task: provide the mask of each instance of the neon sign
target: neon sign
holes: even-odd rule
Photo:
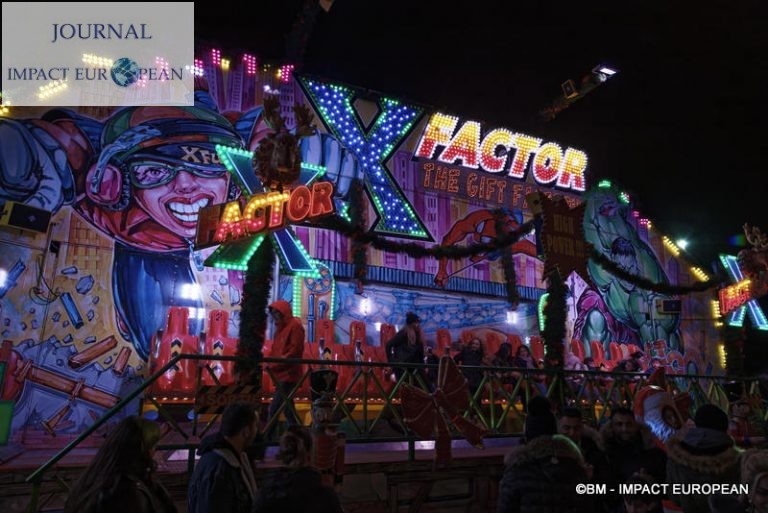
[[[721,315],[724,315],[736,309],[745,304],[752,299],[751,280],[745,279],[724,288],[719,291],[719,298]]]
[[[539,138],[501,128],[490,130],[482,138],[481,123],[474,121],[465,121],[458,129],[460,118],[437,112],[432,115],[421,137],[415,154],[416,158],[435,159],[448,165],[460,165],[466,168],[477,169],[490,173],[504,174],[511,178],[524,180],[529,169],[536,183],[543,185],[551,184],[556,187],[581,192],[585,191],[586,185],[584,174],[588,163],[587,155],[581,151],[570,147],[563,150],[561,146],[554,142],[545,142]],[[438,152],[438,147],[443,147],[442,151]]]
[[[334,213],[333,192],[333,184],[329,182],[317,182],[309,186],[301,185],[290,191],[282,192],[271,192],[251,196],[242,210],[240,201],[234,201],[201,209],[196,244],[200,247],[241,239],[245,237],[279,229],[290,223],[298,223],[308,219],[314,219]]]

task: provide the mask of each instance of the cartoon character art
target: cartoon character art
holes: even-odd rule
[[[204,308],[193,266],[201,271],[202,259],[191,249],[200,208],[236,198],[239,194],[214,148],[218,144],[251,150],[270,130],[262,121],[261,108],[242,114],[220,114],[205,91],[197,91],[195,107],[132,107],[116,110],[104,123],[64,109],[48,111],[41,119],[0,121],[0,134],[5,150],[0,161],[0,197],[53,211],[70,204],[80,216],[114,240],[112,285],[117,325],[122,336],[131,343],[140,357],[146,361],[152,335],[161,328],[168,306]],[[202,315],[193,319],[193,333],[199,333],[202,327]]]
[[[456,222],[443,238],[440,245],[446,247],[454,246],[469,237],[471,244],[492,242],[497,238],[495,210],[483,209],[474,211]],[[511,245],[512,253],[521,253],[535,257],[537,253],[535,244],[527,239],[522,239]],[[435,284],[442,287],[446,286],[451,275],[447,273],[448,258],[441,258],[439,262],[439,268],[434,280]],[[510,232],[518,228],[522,222],[522,217],[519,211],[515,212],[506,211],[505,229]],[[495,251],[485,254],[474,255],[469,259],[472,265],[486,259],[490,261],[497,260],[501,255],[501,251]]]
[[[583,340],[600,340],[607,351],[610,341],[640,345],[646,341],[665,340],[671,349],[682,349],[679,331],[680,318],[678,314],[660,316],[655,313],[655,300],[669,297],[639,287],[612,274],[594,261],[588,260],[588,271],[595,289],[591,294],[580,299],[574,337]],[[665,273],[651,248],[642,240],[629,222],[629,206],[623,202],[610,190],[598,189],[587,194],[585,198],[584,232],[586,241],[592,244],[595,249],[609,258],[625,271],[656,283],[669,283]]]

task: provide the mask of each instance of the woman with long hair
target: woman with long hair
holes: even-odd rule
[[[155,448],[161,436],[160,429],[157,424],[142,418],[131,416],[122,420],[106,439],[94,458],[71,490],[64,509],[64,513],[176,513],[176,509],[171,498],[162,486],[154,480],[153,475],[156,465],[153,459]]]

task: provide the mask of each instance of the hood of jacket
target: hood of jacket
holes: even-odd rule
[[[291,304],[284,300],[277,300],[269,305],[268,307],[276,310],[281,313],[283,318],[283,322],[287,323],[292,317],[293,319]]]
[[[673,461],[698,472],[713,475],[721,474],[738,465],[742,451],[735,446],[730,436],[725,433],[705,428],[691,428],[681,437],[673,437],[667,441],[667,455]]]
[[[600,433],[605,447],[626,445],[625,443],[620,441],[619,440],[611,422],[610,421],[600,428]],[[642,441],[642,449],[647,450],[656,447],[655,437],[648,426],[641,423],[639,429],[639,436]]]
[[[541,436],[534,439],[528,443],[514,448],[505,458],[505,464],[512,467],[521,467],[542,462],[557,464],[560,459],[569,459],[579,463],[583,463],[583,458],[577,447],[569,440],[562,436]]]

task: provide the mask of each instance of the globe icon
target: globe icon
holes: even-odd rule
[[[139,68],[136,62],[128,58],[124,57],[117,60],[114,63],[111,70],[111,78],[118,86],[126,87],[137,81],[139,77]]]

